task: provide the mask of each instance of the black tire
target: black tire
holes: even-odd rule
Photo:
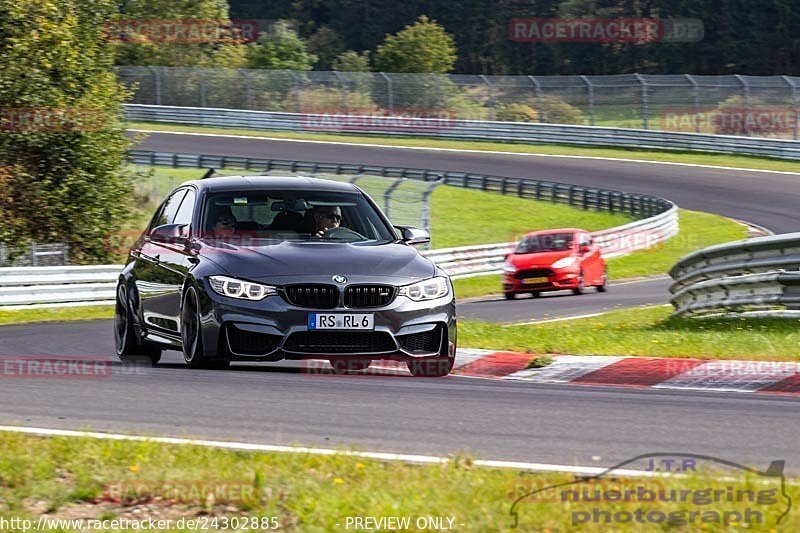
[[[409,372],[415,377],[442,377],[446,376],[452,371],[455,360],[455,356],[441,356],[437,357],[433,357],[420,360],[411,360],[406,362]]]
[[[602,284],[597,286],[596,287],[597,292],[599,292],[603,293],[608,291],[608,285],[607,274],[608,273],[604,272],[602,278]]]
[[[195,287],[189,286],[185,292],[181,308],[181,333],[182,349],[185,361],[190,368],[213,369],[227,369],[230,363],[230,359],[222,357],[213,359],[203,357],[202,328],[200,319],[199,304]]]
[[[329,361],[335,374],[344,374],[348,372],[366,370],[370,365],[372,361],[368,359],[365,360],[361,359],[339,358],[331,358]]]
[[[115,339],[115,351],[117,355],[124,364],[139,364],[144,362],[154,365],[160,361],[162,352],[161,348],[146,341],[141,341],[137,339],[128,298],[126,285],[122,282],[117,286],[115,309],[114,327]]]
[[[585,277],[583,272],[580,272],[578,280],[578,286],[572,290],[574,295],[580,295],[584,294],[585,288],[584,281]]]
[[[516,298],[516,293],[512,292],[504,292],[504,296],[506,300],[512,300]]]
[[[537,291],[533,291],[532,290],[531,295],[533,298],[537,298],[541,297],[541,293]]]

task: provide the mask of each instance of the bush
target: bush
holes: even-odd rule
[[[538,104],[537,108],[543,122],[558,124],[581,124],[583,121],[582,113],[580,109],[555,96],[543,96]]]
[[[512,122],[530,122],[534,123],[539,121],[539,119],[537,111],[528,105],[519,103],[513,103],[511,104],[499,104],[495,106],[495,118],[497,121]]]
[[[34,110],[39,116],[59,119],[40,128],[23,125],[0,135],[0,186],[3,192],[0,202],[0,242],[24,244],[33,240],[40,242],[67,242],[70,246],[70,259],[75,262],[101,261],[112,256],[105,241],[108,235],[118,230],[130,216],[131,178],[120,169],[129,144],[125,134],[121,111],[122,103],[129,95],[111,72],[113,53],[104,36],[104,24],[117,9],[114,0],[96,0],[89,3],[78,0],[2,0],[0,4],[0,56],[4,59],[0,73],[0,109]]]

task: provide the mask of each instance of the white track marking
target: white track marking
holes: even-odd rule
[[[680,166],[732,171],[793,175],[800,175],[800,172],[780,171],[760,169],[753,169],[712,165],[659,161],[593,156],[545,154],[505,151],[483,150],[450,148],[415,146],[404,146],[363,143],[356,143],[337,141],[309,140],[226,134],[187,132],[140,129],[128,129],[127,131],[138,133],[148,133],[225,138],[257,140],[298,143],[323,144],[375,148],[430,151],[505,155],[550,158],[578,159],[612,161],[646,164],[654,164]]]
[[[87,438],[106,440],[148,442],[177,445],[190,445],[234,450],[275,453],[295,453],[315,455],[336,455],[388,461],[396,461],[420,464],[445,464],[451,460],[447,457],[410,454],[400,454],[384,452],[363,452],[294,446],[285,446],[210,440],[203,440],[168,437],[154,437],[134,435],[15,426],[0,426],[0,431],[42,436],[49,436]],[[596,467],[496,460],[474,460],[473,464],[484,467],[510,469],[540,472],[558,472],[580,474],[600,474],[606,471],[606,467]],[[615,475],[651,477],[656,473],[644,471],[620,469],[613,471]]]

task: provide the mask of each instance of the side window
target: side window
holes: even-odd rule
[[[172,223],[190,225],[192,220],[192,216],[194,209],[196,194],[194,190],[188,189],[174,218]]]
[[[182,199],[186,193],[186,189],[181,189],[172,194],[164,203],[157,216],[151,225],[150,230],[165,224],[170,224],[175,217]]]

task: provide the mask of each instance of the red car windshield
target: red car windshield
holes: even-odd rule
[[[541,252],[566,251],[573,249],[574,234],[570,233],[554,233],[550,234],[542,234],[526,236],[521,240],[514,253],[521,254],[525,254]]]

